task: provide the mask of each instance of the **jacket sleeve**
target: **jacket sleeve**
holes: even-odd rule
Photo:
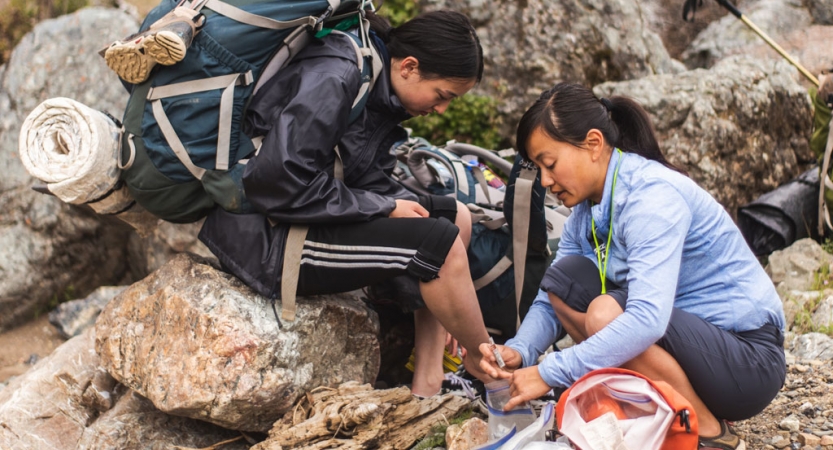
[[[376,216],[388,216],[395,206],[395,199],[362,189],[352,189],[332,176],[335,157],[334,148],[349,126],[348,119],[352,104],[359,88],[359,74],[353,61],[341,60],[334,65],[330,57],[326,63],[309,59],[287,68],[277,76],[282,77],[277,84],[286,93],[276,94],[272,99],[277,105],[269,115],[269,128],[259,152],[247,164],[243,180],[247,198],[257,210],[273,220],[292,223],[353,222],[364,221]]]

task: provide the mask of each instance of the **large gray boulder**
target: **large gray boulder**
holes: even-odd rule
[[[238,433],[196,420],[170,416],[154,408],[150,402],[118,384],[101,366],[94,348],[94,336],[91,330],[58,347],[53,354],[37,363],[29,372],[13,380],[0,394],[0,448],[19,450],[83,450],[177,448],[202,448],[222,441],[239,437]],[[243,445],[231,445],[222,449],[235,450],[247,448]]]
[[[713,22],[704,30],[697,37],[683,53],[681,58],[689,68],[708,68],[723,58],[731,55],[743,53],[750,47],[759,45],[764,41],[742,21],[730,14],[717,21]],[[807,28],[813,23],[813,18],[807,8],[796,0],[753,0],[740,3],[739,8],[749,20],[757,26],[776,42],[781,43],[790,33]],[[718,5],[708,5],[713,8]],[[775,57],[779,57],[774,51]]]
[[[111,8],[87,8],[70,15],[42,22],[15,49],[8,64],[0,68],[0,165],[0,206],[3,212],[0,222],[0,330],[21,323],[56,300],[62,300],[68,294],[83,296],[99,286],[117,284],[143,278],[179,252],[188,251],[208,257],[211,253],[195,238],[200,224],[177,225],[140,215],[140,234],[114,217],[95,215],[86,208],[69,206],[52,197],[34,192],[31,187],[39,182],[28,175],[17,156],[20,127],[26,116],[43,100],[60,96],[72,98],[88,106],[107,111],[120,118],[128,95],[116,76],[97,53],[105,44],[134,32],[139,24],[133,15]]]
[[[803,0],[813,18],[814,23],[825,25],[833,25],[833,0]]]
[[[346,381],[373,382],[379,370],[378,318],[355,294],[298,298],[296,320],[278,325],[268,300],[257,295],[233,277],[200,262],[190,255],[180,254],[146,279],[134,284],[110,302],[96,322],[96,348],[105,367],[117,380],[150,400],[158,409],[171,414],[205,420],[230,429],[266,431],[305,393],[320,386],[336,386]]]
[[[23,120],[39,104],[46,99],[60,96],[72,98],[94,108],[108,110],[119,117],[128,97],[117,79],[96,52],[111,40],[131,33],[138,25],[136,19],[116,9],[88,8],[69,15],[39,23],[16,47],[6,65],[0,67],[0,212],[0,330],[16,325],[29,318],[35,311],[44,309],[53,298],[60,299],[68,292],[84,296],[98,286],[117,283],[127,273],[126,244],[129,234],[128,227],[107,225],[92,213],[64,204],[55,198],[32,191],[31,186],[38,183],[27,174],[18,157],[18,138]]]
[[[634,98],[647,109],[655,126],[661,147],[670,160],[688,170],[690,176],[709,192],[734,216],[738,207],[777,187],[807,169],[807,162],[814,160],[808,142],[811,126],[812,110],[808,94],[794,79],[795,69],[782,60],[757,60],[749,57],[735,56],[722,61],[710,70],[699,69],[674,75],[657,75],[631,81],[603,84],[595,87],[594,92],[600,96],[624,95]]]
[[[439,0],[424,2],[429,9],[450,8],[463,12],[473,18],[484,50],[485,70],[483,81],[475,92],[497,98],[500,112],[506,117],[502,136],[513,136],[518,119],[539,95],[559,81],[574,81],[590,86],[607,81],[628,80],[656,74],[675,73],[684,70],[682,64],[670,58],[659,36],[648,28],[645,22],[640,2],[621,0],[536,0],[487,2],[483,0]]]

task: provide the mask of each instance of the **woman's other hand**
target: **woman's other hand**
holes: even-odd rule
[[[533,400],[545,395],[552,389],[541,377],[537,366],[533,366],[514,371],[510,377],[510,400],[504,405],[504,411],[508,411],[530,400]]]
[[[389,217],[392,218],[421,217],[429,217],[429,212],[417,202],[401,199],[397,199],[395,209],[390,213]]]
[[[492,344],[486,343],[480,344],[479,349],[483,356],[480,363],[480,368],[488,375],[495,379],[503,378],[508,380],[513,374],[510,372],[520,367],[522,363],[522,358],[519,352],[511,348],[501,345],[495,345],[505,364],[505,368],[500,368],[492,350]]]

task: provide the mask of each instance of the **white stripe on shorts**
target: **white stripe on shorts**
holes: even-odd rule
[[[306,240],[304,244],[307,247],[343,252],[345,251],[375,253],[389,253],[405,255],[411,257],[416,253],[416,249],[407,249],[394,247],[376,246],[358,246],[340,245],[323,243]]]
[[[382,246],[362,246],[340,245],[316,242],[305,240],[301,264],[324,267],[362,269],[372,268],[391,269],[406,269],[416,253],[416,250]]]
[[[370,261],[339,262],[331,261],[313,260],[306,258],[301,258],[301,265],[305,264],[315,266],[340,268],[363,269],[367,268],[400,269],[407,269],[407,263],[404,264],[400,263],[386,263]]]
[[[369,259],[402,262],[406,264],[413,258],[409,256],[403,256],[384,254],[346,254],[322,252],[307,249],[303,249],[302,255],[307,257],[311,260],[319,257],[328,259],[351,260],[364,260]]]

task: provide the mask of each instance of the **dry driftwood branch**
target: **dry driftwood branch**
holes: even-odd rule
[[[375,448],[384,449],[407,449],[428,433],[433,426],[457,415],[470,405],[469,400],[450,394],[419,400],[412,396],[409,389],[405,387],[375,391],[370,385],[349,382],[343,384],[337,389],[325,388],[316,390],[301,398],[294,408],[274,424],[267,440],[255,446],[251,450],[280,450],[287,448],[311,450],[332,448],[345,450]]]

